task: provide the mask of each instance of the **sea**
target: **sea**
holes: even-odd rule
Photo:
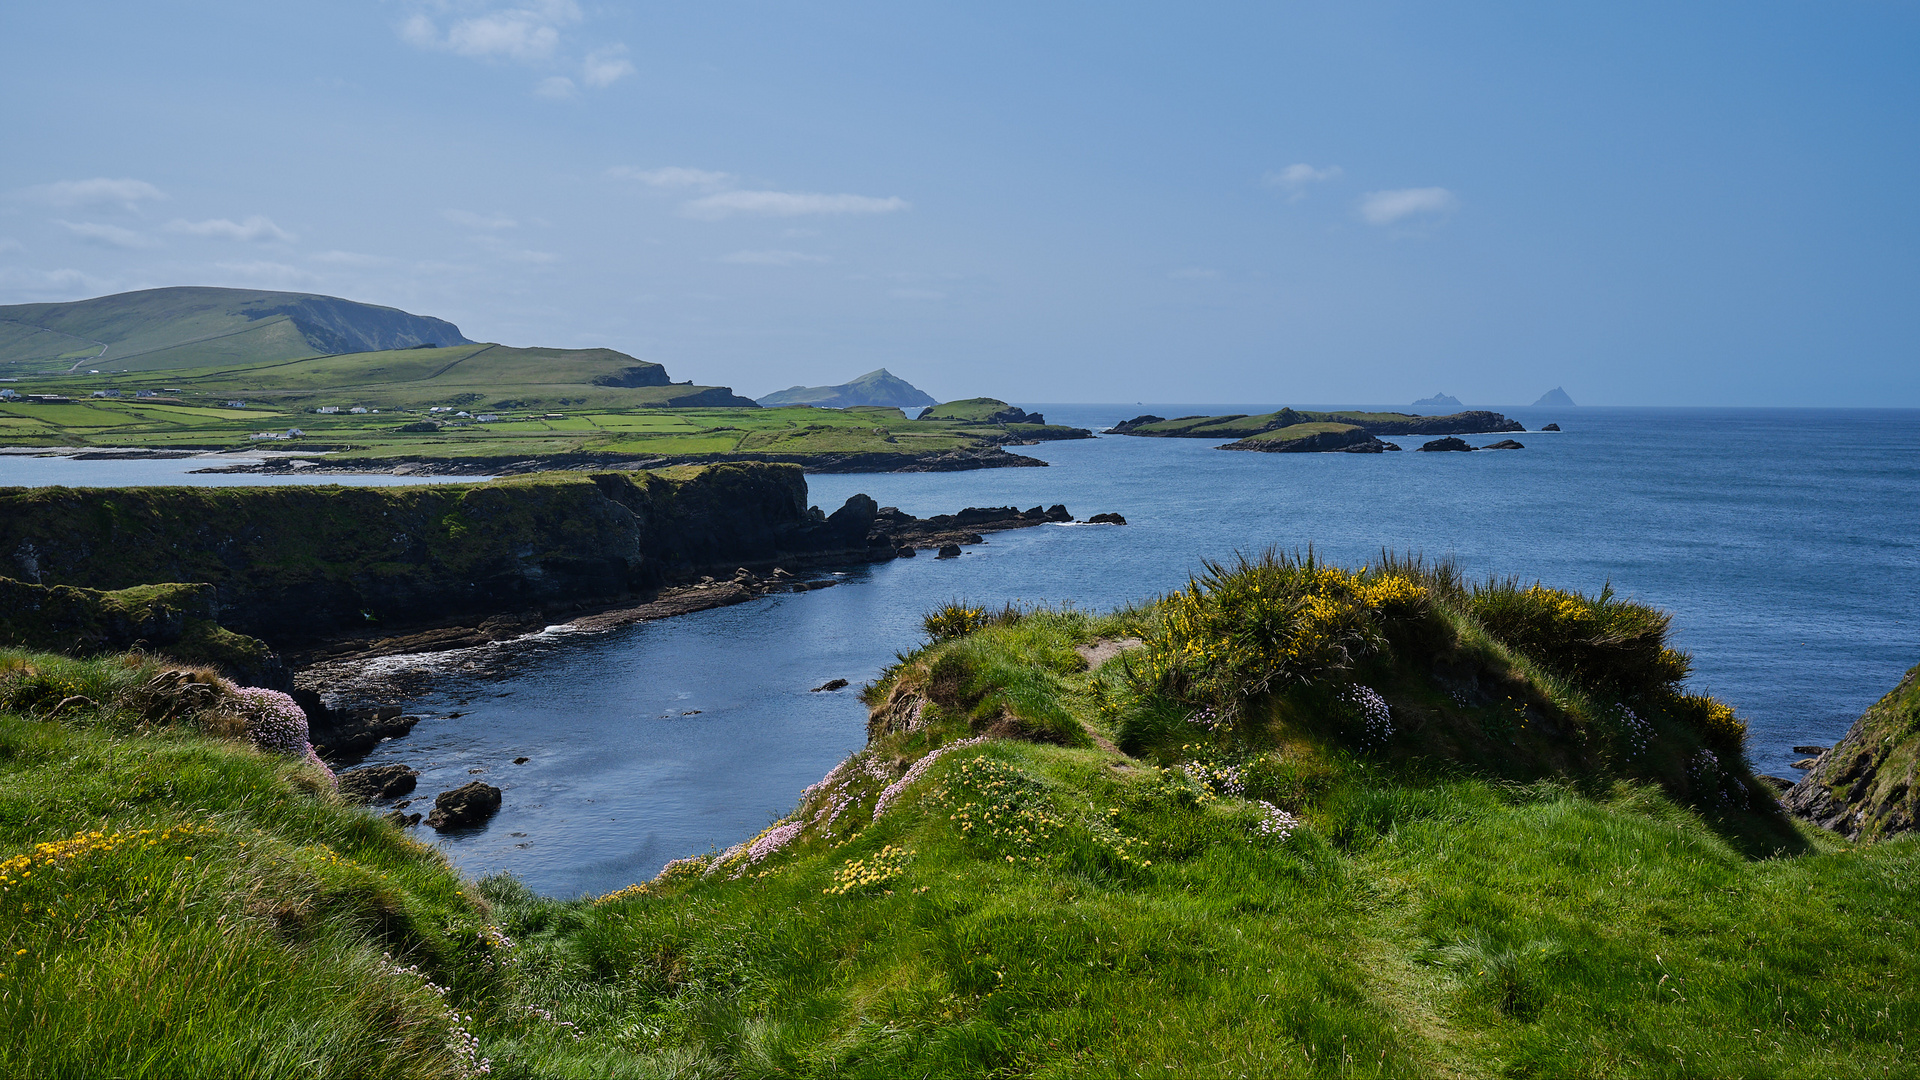
[[[427,689],[405,707],[424,718],[409,736],[382,745],[366,763],[403,762],[420,770],[423,797],[479,777],[505,790],[502,811],[484,827],[456,834],[423,833],[469,874],[514,873],[539,893],[565,897],[601,893],[652,877],[666,861],[742,842],[793,808],[802,790],[863,744],[866,714],[856,691],[923,640],[921,616],[948,601],[1114,608],[1183,587],[1208,564],[1277,548],[1356,567],[1392,553],[1453,560],[1470,575],[1614,592],[1672,612],[1675,642],[1694,656],[1693,686],[1732,703],[1749,725],[1755,768],[1793,778],[1794,745],[1828,745],[1920,659],[1920,410],[1577,408],[1500,410],[1527,426],[1522,450],[1465,453],[1277,454],[1223,452],[1210,440],[1105,437],[1016,448],[1050,467],[939,473],[809,476],[810,499],[829,512],[858,492],[922,517],[970,506],[1066,505],[1077,517],[1119,512],[1127,525],[1051,525],[992,535],[957,559],[919,558],[843,568],[832,587],[593,634],[557,627],[512,643],[379,662],[423,677]],[[0,457],[0,484],[234,483],[246,477],[190,475],[205,463]],[[1276,404],[1033,405],[1052,422],[1100,429],[1132,416],[1270,412]],[[832,679],[850,680],[845,690],[815,690]],[[405,482],[410,478],[354,477],[351,482]]]

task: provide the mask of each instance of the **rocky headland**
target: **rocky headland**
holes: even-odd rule
[[[1915,830],[1920,818],[1920,791],[1916,791],[1920,761],[1920,665],[1909,670],[1900,684],[1867,710],[1838,743],[1818,754],[1807,766],[1807,775],[1781,795],[1781,802],[1791,813],[1857,841],[1886,839]]]

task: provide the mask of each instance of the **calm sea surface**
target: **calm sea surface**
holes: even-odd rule
[[[920,614],[949,599],[1066,603],[1103,609],[1184,585],[1205,559],[1312,545],[1324,557],[1358,566],[1386,548],[1454,558],[1473,574],[1510,574],[1590,591],[1603,585],[1674,612],[1679,644],[1695,655],[1695,684],[1731,701],[1750,722],[1756,766],[1789,777],[1793,743],[1830,743],[1920,655],[1920,410],[1505,410],[1531,428],[1557,420],[1567,431],[1520,435],[1525,451],[1464,454],[1282,455],[1219,452],[1208,441],[1112,438],[1020,448],[1053,467],[960,473],[809,477],[813,500],[830,511],[856,491],[922,516],[967,506],[1065,504],[1078,516],[1117,510],[1128,527],[1050,526],[996,535],[958,560],[910,559],[849,571],[838,586],[601,634],[551,633],[517,644],[393,662],[443,670],[437,690],[408,705],[426,718],[408,738],[385,745],[369,762],[403,761],[423,771],[419,790],[430,795],[478,775],[506,789],[503,811],[485,829],[437,841],[470,873],[510,870],[549,895],[601,892],[650,877],[666,860],[743,840],[792,807],[798,792],[863,743],[865,712],[851,692],[809,693],[831,677],[862,684],[920,639]],[[1098,428],[1132,415],[1266,411],[1275,406],[1041,406],[1052,421]],[[231,476],[158,479],[129,469],[180,463],[69,462],[106,483],[236,481]],[[0,458],[0,484],[78,482],[26,474],[19,459]]]

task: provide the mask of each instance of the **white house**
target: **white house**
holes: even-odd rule
[[[365,407],[352,407],[349,412],[357,415],[366,414],[370,411]]]
[[[330,415],[339,413],[342,410],[337,406],[327,406],[323,407],[319,407],[313,410],[316,413]]]

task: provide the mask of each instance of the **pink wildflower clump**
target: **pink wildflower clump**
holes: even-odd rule
[[[988,741],[989,737],[984,735],[958,741],[933,750],[920,759],[898,780],[888,786],[877,799],[873,813],[873,818],[876,822],[886,810],[907,788],[924,775],[939,758],[948,752]]]
[[[308,719],[303,709],[287,694],[269,689],[254,687],[240,687],[233,691],[245,719],[248,738],[262,751],[282,756],[303,759],[332,776],[331,772],[319,759],[311,744]]]

